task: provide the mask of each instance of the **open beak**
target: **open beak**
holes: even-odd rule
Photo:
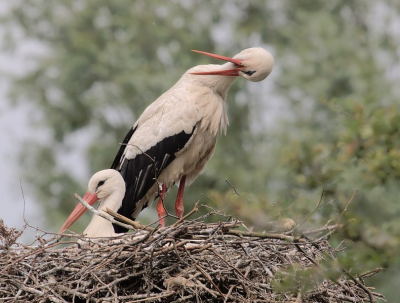
[[[206,55],[210,57],[233,63],[237,66],[235,69],[227,70],[216,71],[206,72],[200,72],[192,73],[190,74],[199,75],[213,75],[234,76],[239,76],[239,72],[244,68],[241,62],[244,61],[240,59],[236,59],[219,55],[214,54],[196,50],[191,51]]]
[[[67,229],[75,222],[85,213],[87,209],[83,205],[79,203],[70,215],[61,228],[59,232],[60,233],[61,233]],[[88,204],[92,206],[94,203],[98,201],[98,199],[95,193],[93,193],[87,192],[83,198]]]

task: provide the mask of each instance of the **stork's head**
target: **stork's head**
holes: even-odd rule
[[[251,81],[256,82],[260,81],[266,78],[271,72],[273,68],[274,62],[274,58],[269,52],[264,49],[259,47],[256,47],[243,50],[232,58],[227,57],[195,50],[192,51],[199,53],[215,58],[233,63],[233,69],[231,64],[228,69],[226,69],[221,67],[221,70],[213,71],[201,72],[197,72],[191,73],[197,75],[212,75],[235,76],[240,76],[246,79]]]
[[[98,172],[93,175],[89,181],[87,195],[95,197],[96,201],[106,198],[112,194],[118,192],[125,191],[125,184],[123,179],[119,172],[115,170],[111,169],[107,169]]]
[[[88,190],[83,199],[90,205],[96,204],[95,203],[100,200],[107,201],[114,204],[117,203],[117,206],[113,205],[104,205],[111,209],[114,208],[118,209],[120,206],[125,193],[125,184],[124,180],[118,171],[111,169],[107,169],[98,172],[93,175],[90,180],[88,186]],[[85,213],[87,209],[82,205],[78,204],[61,228],[59,232],[60,233],[67,229],[75,222]],[[106,199],[111,196],[112,196],[116,196],[112,199]]]

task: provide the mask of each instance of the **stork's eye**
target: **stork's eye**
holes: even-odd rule
[[[103,180],[99,181],[99,182],[97,186],[97,188],[103,185],[104,185],[105,181],[106,180]]]
[[[251,76],[257,71],[241,71],[244,73],[249,76]]]

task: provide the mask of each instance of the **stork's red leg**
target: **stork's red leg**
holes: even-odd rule
[[[166,193],[166,187],[163,183],[162,185],[162,188],[158,202],[156,208],[158,215],[159,219],[159,223],[160,223],[162,227],[165,227],[165,222],[164,218],[166,214],[164,206],[164,201]]]
[[[181,219],[184,211],[183,200],[184,189],[185,185],[186,175],[184,175],[181,179],[179,185],[179,187],[177,197],[175,204],[176,215]]]

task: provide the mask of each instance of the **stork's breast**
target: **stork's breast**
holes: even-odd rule
[[[176,159],[180,162],[181,168],[181,177],[186,174],[187,178],[186,181],[188,185],[194,181],[197,177],[203,170],[205,166],[212,156],[214,152],[217,141],[217,135],[214,133],[207,130],[204,130],[199,127],[196,133],[193,137],[193,140],[188,149],[182,153],[180,157]]]

